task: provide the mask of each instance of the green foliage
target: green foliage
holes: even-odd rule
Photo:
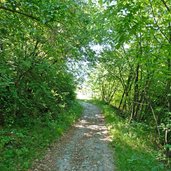
[[[96,96],[107,103],[113,105],[122,110],[122,116],[131,122],[136,121],[148,124],[149,127],[151,127],[159,133],[156,139],[164,147],[165,144],[170,144],[171,136],[170,126],[171,98],[170,94],[171,90],[171,81],[170,77],[171,73],[171,53],[170,49],[171,41],[171,20],[170,15],[171,3],[169,2],[158,0],[154,2],[150,0],[137,0],[131,1],[124,0],[114,2],[110,1],[105,1],[102,6],[101,13],[97,18],[102,24],[101,29],[98,30],[98,39],[95,41],[103,46],[103,52],[96,58],[97,62],[91,75],[90,82],[94,91]],[[100,29],[100,25],[95,25],[99,27]]]
[[[0,170],[26,170],[30,167],[31,161],[37,157],[43,149],[49,145],[52,141],[64,132],[68,127],[77,117],[80,112],[80,107],[75,102],[75,92],[76,84],[72,73],[70,72],[67,64],[69,60],[82,58],[83,53],[82,48],[86,49],[89,42],[88,31],[88,27],[90,18],[83,3],[80,4],[72,0],[57,1],[53,0],[49,1],[25,0],[2,0],[0,3],[0,89],[0,151]]]
[[[129,124],[128,121],[118,117],[118,114],[116,110],[102,103],[98,103],[102,109],[105,117],[106,119],[106,123],[112,137],[111,147],[114,151],[117,169],[123,171],[135,171],[137,170],[142,171],[146,170],[163,171],[169,170],[169,163],[166,164],[167,168],[165,168],[164,164],[157,161],[158,160],[160,155],[160,151],[155,150],[156,148],[155,138],[155,134],[153,130],[147,125],[142,123],[132,122],[134,123]]]
[[[82,108],[79,103],[75,102],[74,102],[71,107],[67,110],[63,111],[56,120],[51,120],[48,118],[45,120],[36,119],[30,118],[30,121],[26,120],[25,122],[28,124],[28,122],[32,122],[32,124],[30,125],[25,125],[24,127],[13,127],[1,129],[0,134],[1,138],[0,139],[0,154],[1,152],[0,159],[0,170],[9,171],[9,170],[14,171],[23,170],[21,171],[28,170],[31,166],[32,162],[36,159],[41,158],[41,157],[45,151],[46,147],[47,148],[62,135],[63,135],[66,130],[75,122],[82,112]]]
[[[75,98],[75,88],[76,86],[72,74],[68,72],[67,61],[70,59],[76,59],[82,56],[81,48],[82,48],[88,44],[87,27],[89,20],[88,14],[85,13],[83,9],[84,6],[72,1],[67,1],[57,2],[52,0],[51,2],[35,1],[37,0],[29,1],[25,0],[21,1],[16,0],[16,1],[5,0],[0,3],[0,19],[1,17],[0,26],[0,90],[0,125],[11,125],[16,123],[23,124],[26,123],[20,122],[23,117],[32,118],[48,116],[54,119],[63,109],[68,107]]]
[[[1,0],[0,3],[0,104],[0,127],[5,128],[21,126],[31,126],[36,121],[48,123],[60,118],[64,110],[69,108],[75,98],[75,90],[76,84],[72,74],[69,70],[68,66],[69,61],[77,61],[78,59],[89,60],[90,64],[94,66],[90,81],[96,96],[100,98],[107,103],[117,106],[122,112],[122,116],[128,119],[130,123],[135,121],[146,123],[149,127],[158,132],[157,140],[163,147],[163,149],[170,150],[171,131],[170,124],[171,100],[171,52],[170,48],[171,42],[171,5],[170,1],[158,0],[154,2],[150,0],[136,0],[132,1],[124,0],[121,1],[101,0],[96,3],[93,1],[79,1],[67,0],[59,1],[53,0],[49,1],[25,0]],[[90,47],[97,44],[102,45],[103,49],[101,53],[93,51]],[[2,143],[9,144],[15,139],[9,137],[4,139]],[[6,155],[11,156],[16,154],[10,149]],[[15,153],[27,153],[27,149],[24,149]],[[130,161],[136,160],[136,155]]]

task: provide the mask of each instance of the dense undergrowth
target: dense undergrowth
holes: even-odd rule
[[[112,135],[112,140],[111,147],[114,151],[115,155],[116,165],[117,169],[121,171],[145,171],[143,170],[150,171],[169,171],[169,167],[171,166],[168,159],[167,161],[165,157],[164,157],[159,149],[157,151],[157,145],[155,142],[155,134],[153,130],[154,129],[149,128],[149,126],[145,124],[136,122],[131,122],[133,123],[129,124],[128,121],[120,117],[117,110],[110,106],[100,102],[98,102],[98,104],[101,108],[105,117],[106,121],[106,124],[110,132],[111,137]]]
[[[0,93],[0,171],[24,170],[30,167],[32,160],[38,157],[45,148],[55,139],[59,137],[76,118],[80,112],[80,106],[74,102],[75,96],[76,82],[68,65],[70,60],[81,58],[81,48],[89,42],[87,35],[86,36],[88,19],[81,5],[73,1],[39,1],[35,0],[31,1],[25,0],[20,1],[16,0],[4,0],[0,2]]]
[[[44,118],[44,119],[40,118],[32,119],[28,118],[25,126],[14,125],[11,127],[0,128],[0,133],[0,171],[22,171],[27,170],[31,167],[32,163],[35,159],[41,158],[42,155],[48,147],[52,144],[54,140],[58,139],[76,120],[80,115],[82,111],[82,108],[78,102],[73,102],[70,108],[64,111],[55,119]]]

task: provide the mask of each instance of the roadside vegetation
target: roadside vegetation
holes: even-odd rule
[[[95,101],[97,102],[94,102],[101,108],[105,117],[107,127],[108,127],[112,141],[110,145],[114,152],[114,156],[116,165],[118,171],[145,171],[143,170],[151,171],[167,171],[171,170],[169,169],[171,165],[170,161],[164,156],[162,151],[156,149],[158,148],[156,143],[155,142],[155,133],[153,129],[148,127],[148,125],[142,123],[134,122],[130,124],[128,120],[123,119],[120,115],[120,111],[119,111],[115,108],[104,103]]]
[[[76,86],[76,82],[70,67],[68,67],[69,61],[81,58],[82,54],[81,49],[88,44],[87,29],[86,30],[88,19],[84,11],[83,6],[73,1],[39,1],[35,0],[31,1],[27,0],[1,0],[0,3],[0,170],[5,171],[19,170],[23,171],[29,168],[33,160],[40,156],[43,151],[47,148],[50,143],[61,135],[76,119],[81,112],[80,107],[76,101],[76,96],[75,92]]]
[[[0,170],[5,171],[22,171],[27,170],[31,167],[34,160],[40,159],[45,155],[43,155],[47,148],[49,148],[53,142],[59,139],[70,127],[80,116],[82,112],[82,107],[78,102],[74,102],[68,110],[61,112],[59,116],[54,120],[47,118],[25,118],[25,122],[23,126],[15,125],[1,129],[0,134],[1,139],[0,140]]]
[[[154,1],[148,0],[135,0],[131,1],[125,0],[117,1],[112,3],[108,1],[108,6],[106,7],[102,2],[101,7],[103,14],[98,16],[98,20],[97,26],[104,29],[99,29],[99,33],[95,42],[101,41],[102,51],[97,55],[96,62],[90,74],[89,85],[90,83],[95,97],[105,102],[110,105],[114,106],[120,111],[120,116],[128,122],[125,126],[129,128],[128,124],[133,125],[134,123],[138,123],[138,125],[144,125],[147,130],[154,133],[154,139],[153,143],[157,144],[156,149],[163,152],[164,160],[170,160],[171,156],[171,52],[170,48],[171,44],[171,1],[159,0]],[[103,23],[100,27],[98,23]]]

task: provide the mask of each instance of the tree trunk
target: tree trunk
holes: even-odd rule
[[[136,67],[136,72],[134,84],[134,95],[132,107],[132,111],[130,120],[134,119],[136,117],[137,113],[136,114],[137,110],[136,110],[139,97],[139,88],[138,84],[139,76],[139,70],[140,66],[138,63]]]

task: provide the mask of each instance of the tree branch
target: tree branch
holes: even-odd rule
[[[33,20],[39,21],[40,23],[40,19],[36,17],[25,13],[20,11],[14,10],[9,8],[3,7],[5,6],[0,6],[0,10],[5,10],[10,12],[19,14],[27,17],[32,19]]]
[[[43,26],[50,28],[48,29],[52,29],[52,28],[47,22],[43,24],[44,23],[40,20],[42,19],[39,19],[39,18],[26,13],[19,11],[4,7],[5,6],[0,6],[0,10],[3,10],[8,11],[12,13],[16,13],[24,16],[38,22],[41,24],[45,25]]]
[[[161,0],[164,5],[169,12],[170,12],[170,8],[169,7],[164,0]]]
[[[151,8],[154,21],[154,22],[158,28],[160,32],[167,41],[169,42],[169,40],[166,35],[162,30],[160,26],[159,27],[158,22],[155,15],[153,7],[151,0],[149,0],[149,1]]]

